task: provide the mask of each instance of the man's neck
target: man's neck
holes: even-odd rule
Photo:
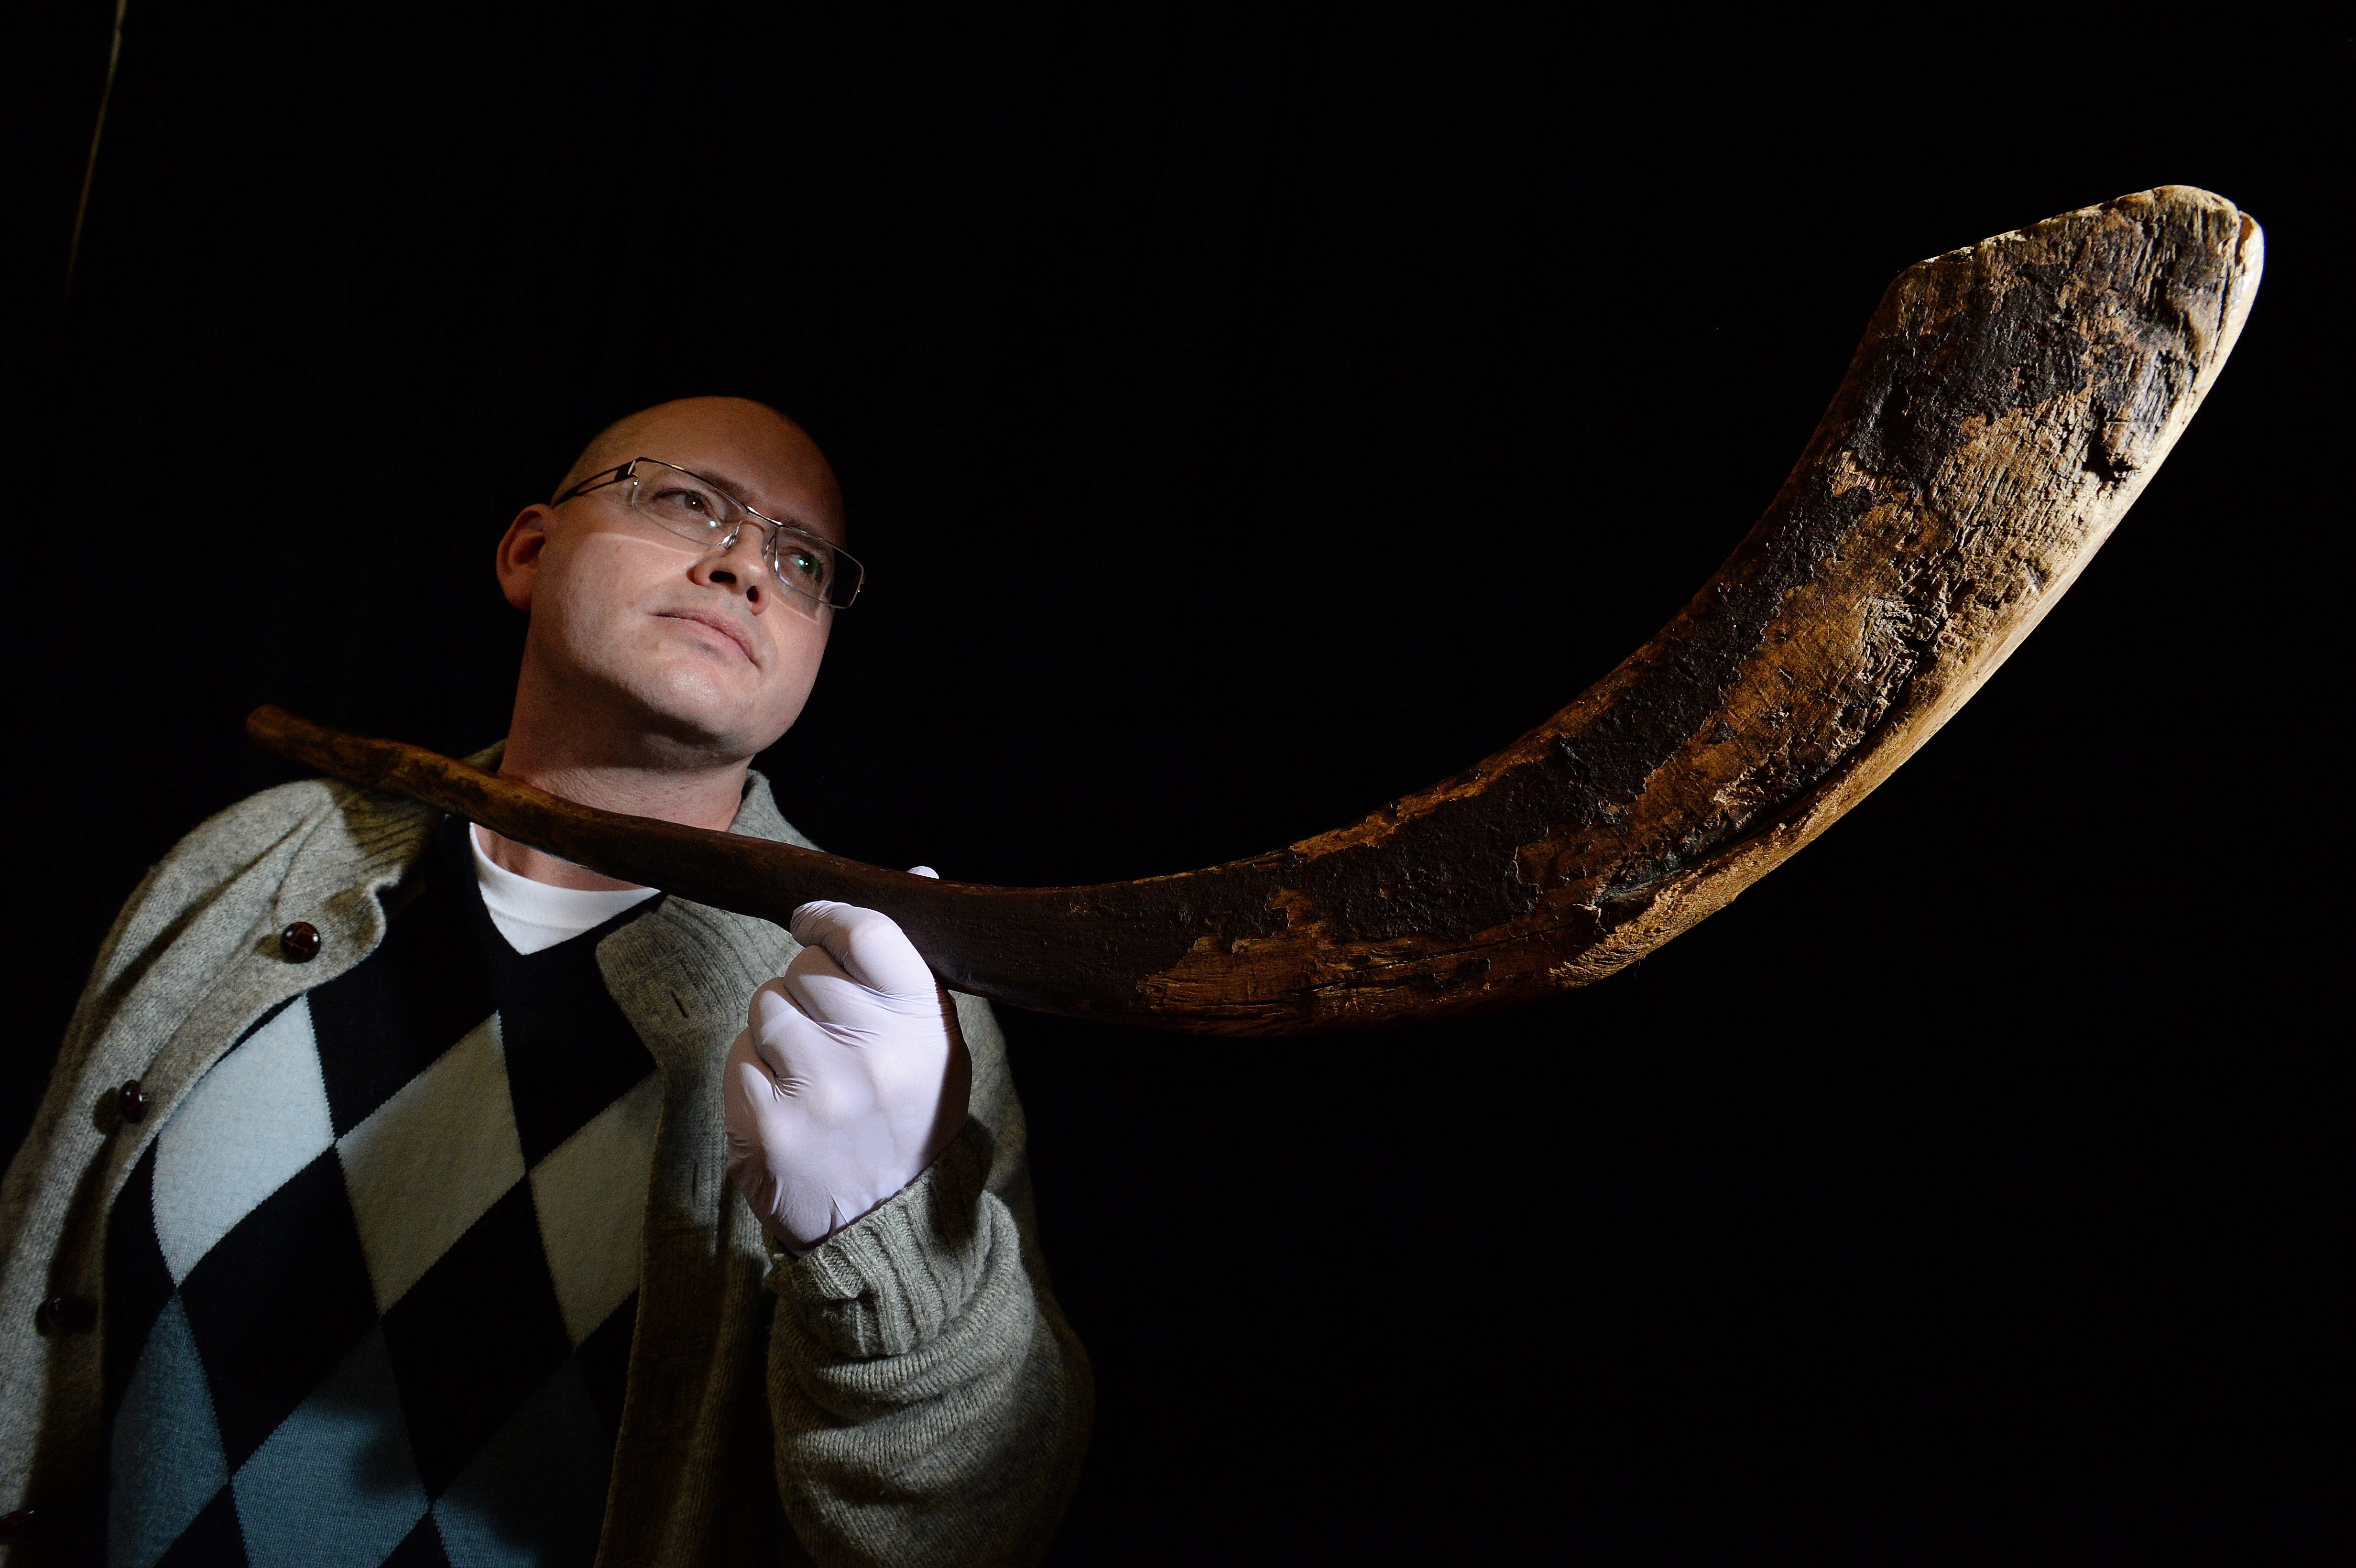
[[[685,769],[595,758],[536,732],[535,727],[520,721],[512,728],[498,768],[499,776],[531,785],[563,799],[613,812],[724,831],[733,824],[741,803],[750,762],[744,760]],[[607,877],[484,829],[480,837],[486,855],[498,866],[532,880],[558,887],[592,891],[620,890],[637,885]]]

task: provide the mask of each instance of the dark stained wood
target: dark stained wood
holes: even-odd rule
[[[263,707],[248,728],[268,748],[350,783],[414,796],[598,871],[779,923],[807,899],[841,898],[891,913],[950,986],[1019,1007],[1233,1035],[1329,1032],[1451,1015],[1529,999],[1607,976],[1712,912],[1821,832],[1912,753],[2013,650],[2073,581],[2181,433],[2237,338],[2262,269],[2260,229],[2222,197],[2171,186],[2064,215],[1910,267],[1886,292],[1837,396],[1781,493],[1725,566],[1660,634],[1558,715],[1471,770],[1343,828],[1271,853],[1179,875],[1080,888],[1017,889],[937,882],[773,844],[594,811],[399,742],[352,738]]]

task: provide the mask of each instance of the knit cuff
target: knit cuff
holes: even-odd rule
[[[934,1163],[897,1195],[798,1259],[770,1244],[769,1288],[790,1308],[796,1308],[812,1338],[835,1355],[859,1360],[909,1352],[938,1334],[962,1309],[984,1276],[992,1228],[983,1211],[983,1186],[990,1163],[987,1133],[970,1121]]]

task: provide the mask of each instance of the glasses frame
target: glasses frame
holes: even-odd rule
[[[768,517],[739,500],[715,479],[659,459],[641,456],[585,478],[553,499],[552,507],[626,482],[641,480],[640,465],[658,466],[696,480],[734,510],[734,517],[719,519],[725,525],[725,538],[715,535],[710,548],[723,552],[736,547],[747,519],[764,528],[762,557],[775,584],[809,601],[838,610],[849,608],[864,586],[866,569],[858,559],[802,526]],[[787,537],[813,547],[836,565],[830,581],[840,583],[844,564],[850,568],[850,592],[840,600],[816,596],[788,581],[778,570],[779,539]],[[671,537],[692,542],[691,539],[649,517],[649,521]],[[639,512],[634,490],[626,503],[635,514]]]

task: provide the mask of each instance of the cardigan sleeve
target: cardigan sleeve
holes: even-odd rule
[[[1092,1419],[1093,1386],[1087,1356],[1056,1304],[1035,1239],[1022,1110],[1008,1071],[1003,1040],[986,1003],[958,996],[958,1018],[976,1067],[969,1123],[937,1161],[905,1190],[798,1260],[774,1252],[766,1283],[780,1303],[772,1326],[767,1381],[780,1504],[806,1551],[819,1564],[1017,1564],[1035,1562],[1044,1552],[1076,1483]]]

